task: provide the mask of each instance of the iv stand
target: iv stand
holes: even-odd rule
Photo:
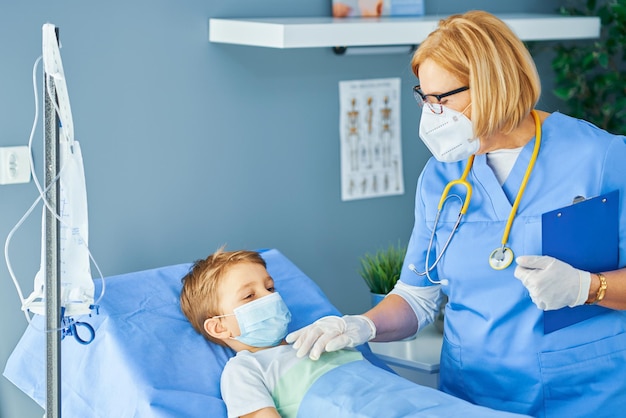
[[[46,418],[57,418],[61,416],[61,378],[61,354],[60,281],[60,225],[55,215],[58,211],[59,203],[59,181],[57,177],[59,170],[59,150],[58,146],[59,128],[59,119],[55,109],[54,103],[57,99],[55,88],[47,88],[50,82],[49,77],[44,71],[44,164],[44,180],[47,200],[52,210],[45,210],[45,253],[46,261],[45,272],[46,350]],[[58,27],[55,31],[58,42]]]

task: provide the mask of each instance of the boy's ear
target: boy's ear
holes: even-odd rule
[[[222,340],[228,339],[231,335],[231,333],[228,329],[223,326],[221,321],[217,318],[207,318],[204,323],[204,329],[211,337]]]

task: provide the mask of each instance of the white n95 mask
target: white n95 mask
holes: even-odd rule
[[[270,347],[278,344],[287,336],[288,325],[291,320],[291,314],[278,292],[276,292],[235,308],[233,312],[238,322],[241,334],[233,339],[254,347]]]
[[[474,138],[472,122],[462,113],[444,106],[442,106],[442,114],[435,114],[427,105],[422,107],[422,112],[419,129],[419,135],[421,139],[438,161],[445,162],[457,162],[468,158],[477,152],[480,146],[480,142],[478,138]]]

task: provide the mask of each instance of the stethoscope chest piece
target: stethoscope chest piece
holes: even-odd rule
[[[514,257],[513,251],[509,248],[504,246],[495,249],[489,256],[489,264],[493,269],[497,270],[501,270],[505,269],[511,265],[513,261]]]

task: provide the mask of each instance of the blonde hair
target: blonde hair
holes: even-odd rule
[[[429,59],[453,75],[465,85],[470,86],[471,108],[471,115],[476,137],[484,138],[500,132],[509,133],[516,128],[535,106],[541,93],[541,85],[535,64],[527,49],[522,42],[504,22],[493,15],[483,11],[471,11],[466,13],[454,15],[440,21],[438,29],[431,33],[415,52],[411,64],[413,71],[418,78],[419,67],[425,60]]]
[[[225,345],[222,341],[212,337],[204,330],[204,322],[208,319],[225,313],[219,311],[218,290],[223,278],[231,267],[238,264],[247,262],[261,265],[266,268],[265,261],[258,252],[245,250],[233,251],[226,251],[223,246],[206,258],[196,261],[188,273],[182,279],[183,285],[180,296],[181,309],[196,331],[202,335],[208,340],[221,345]]]

